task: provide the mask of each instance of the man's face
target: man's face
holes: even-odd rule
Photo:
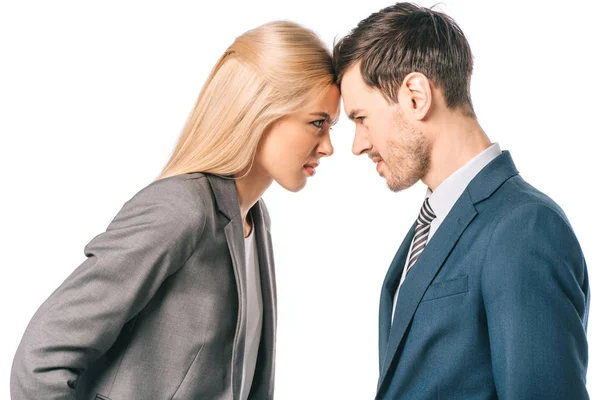
[[[367,154],[376,164],[376,171],[386,179],[388,187],[394,191],[403,190],[413,185],[425,175],[429,167],[429,162],[431,146],[421,131],[416,128],[416,121],[411,121],[409,112],[403,111],[400,104],[389,104],[385,98],[377,89],[367,87],[360,73],[360,63],[355,63],[344,75],[341,83],[341,87],[344,109],[349,118],[355,122],[356,126],[355,135],[352,150],[355,155]],[[401,90],[399,96],[409,96]],[[403,103],[411,104],[406,98]]]

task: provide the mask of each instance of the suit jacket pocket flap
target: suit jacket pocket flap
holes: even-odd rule
[[[468,276],[464,275],[454,279],[437,283],[431,284],[423,296],[422,301],[426,301],[449,296],[457,294],[464,293],[468,291]]]

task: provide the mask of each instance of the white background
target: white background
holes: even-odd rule
[[[146,2],[17,1],[0,3],[0,164],[1,170],[0,229],[2,340],[0,347],[0,398],[9,398],[9,374],[13,356],[28,321],[45,298],[84,260],[83,247],[107,226],[124,202],[161,172],[205,78],[222,51],[243,31],[273,19],[290,19],[316,30],[328,45],[362,19],[391,2],[375,0],[361,2],[304,0],[293,2],[274,1]],[[287,193],[275,185],[264,195],[272,215],[279,298],[279,318],[276,394],[278,399],[368,399],[374,396],[377,377],[377,321],[380,286],[395,251],[418,213],[426,188],[420,183],[403,193],[391,193],[369,160],[351,155],[352,125],[344,116],[333,130],[334,157],[323,161],[317,174],[300,194]],[[481,124],[493,141],[510,151],[523,177],[557,201],[568,215],[586,256],[593,291],[588,330],[589,348],[588,390],[592,398],[600,396],[600,304],[595,301],[600,289],[600,252],[594,228],[598,225],[597,164],[599,71],[597,6],[594,1],[561,3],[508,1],[498,2],[448,0],[439,7],[455,18],[469,39],[476,60],[471,95]]]

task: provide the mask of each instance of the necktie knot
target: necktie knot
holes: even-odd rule
[[[417,225],[421,225],[422,226],[431,224],[431,223],[436,217],[436,216],[431,207],[429,203],[429,198],[426,198],[421,208],[420,213],[417,219]]]

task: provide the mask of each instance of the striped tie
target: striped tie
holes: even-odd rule
[[[436,216],[431,207],[427,198],[424,202],[421,208],[420,213],[417,219],[417,224],[411,248],[412,248],[410,255],[409,261],[406,268],[407,269],[406,274],[407,274],[416,262],[423,251],[427,243],[427,239],[429,234],[431,222],[436,218]]]

